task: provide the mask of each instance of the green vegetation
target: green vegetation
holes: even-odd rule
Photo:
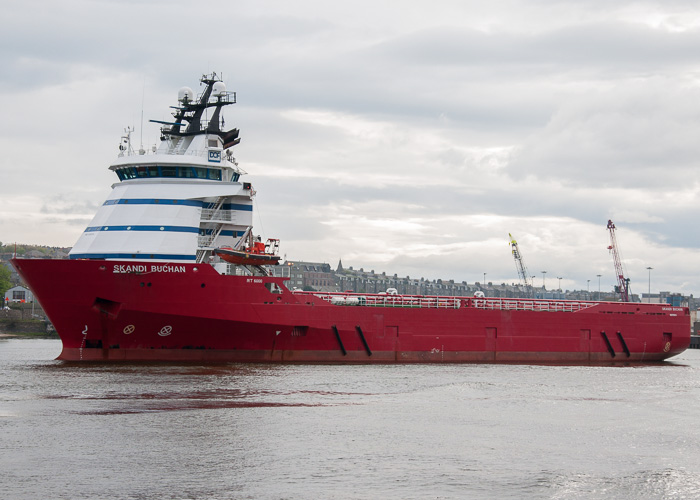
[[[4,265],[0,264],[0,294],[2,299],[5,293],[8,289],[12,287],[11,278],[11,273],[9,269]]]
[[[0,318],[0,334],[18,337],[49,338],[58,338],[58,337],[55,331],[47,331],[47,322],[45,321],[33,319],[34,320],[6,319]]]
[[[32,251],[38,252],[48,257],[53,253],[57,251],[62,251],[66,253],[70,248],[57,247],[53,247],[41,245],[35,245],[14,243],[4,244],[0,241],[0,254],[14,254],[16,250],[17,256],[22,256]]]

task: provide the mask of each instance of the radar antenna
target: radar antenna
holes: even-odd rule
[[[121,137],[119,148],[120,152],[118,156],[122,158],[125,154],[128,156],[133,154],[133,150],[130,137],[132,132],[134,131],[134,127],[128,127],[124,129],[124,133]]]

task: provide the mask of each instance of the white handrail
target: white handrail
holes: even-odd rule
[[[548,312],[575,312],[598,305],[597,302],[542,300],[534,299],[473,297],[456,297],[434,296],[372,294],[364,294],[333,292],[328,293],[295,291],[293,293],[303,295],[311,295],[335,305],[346,306],[390,307],[407,308],[442,308],[457,309],[462,307],[493,310],[539,311]]]

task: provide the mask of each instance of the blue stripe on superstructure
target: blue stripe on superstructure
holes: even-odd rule
[[[131,226],[121,225],[119,226],[95,226],[86,228],[85,232],[108,231],[151,231],[176,232],[199,233],[199,227],[175,226],[161,226],[153,225]]]
[[[145,254],[123,253],[100,254],[94,253],[86,253],[84,254],[71,254],[70,259],[129,259],[137,259],[142,260],[146,259],[173,260],[196,260],[196,255],[157,254]]]
[[[226,236],[239,237],[246,233],[243,231],[225,230],[222,230],[220,233],[221,236]],[[216,229],[204,229],[200,231],[201,236],[202,235],[209,235],[214,234],[215,230]]]
[[[253,209],[252,205],[244,204],[224,203],[221,209],[228,210],[250,211],[254,210]]]
[[[201,207],[205,206],[205,202],[198,200],[188,200],[166,199],[116,199],[114,200],[108,200],[103,203],[103,206],[120,204],[149,205],[153,204],[170,205],[177,205]]]
[[[175,226],[92,226],[86,228],[84,232],[115,231],[152,231],[198,233],[200,233],[200,229],[195,227]],[[224,236],[239,237],[244,234],[244,231],[226,230],[222,230],[219,235]],[[205,234],[212,234],[214,230],[210,229],[211,230],[205,230]]]

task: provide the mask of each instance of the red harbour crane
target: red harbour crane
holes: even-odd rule
[[[615,288],[615,292],[620,294],[620,297],[623,302],[629,302],[631,293],[629,283],[629,278],[625,278],[616,240],[615,233],[615,226],[612,220],[608,220],[607,228],[610,234],[610,244],[608,248],[613,257],[618,284]]]

